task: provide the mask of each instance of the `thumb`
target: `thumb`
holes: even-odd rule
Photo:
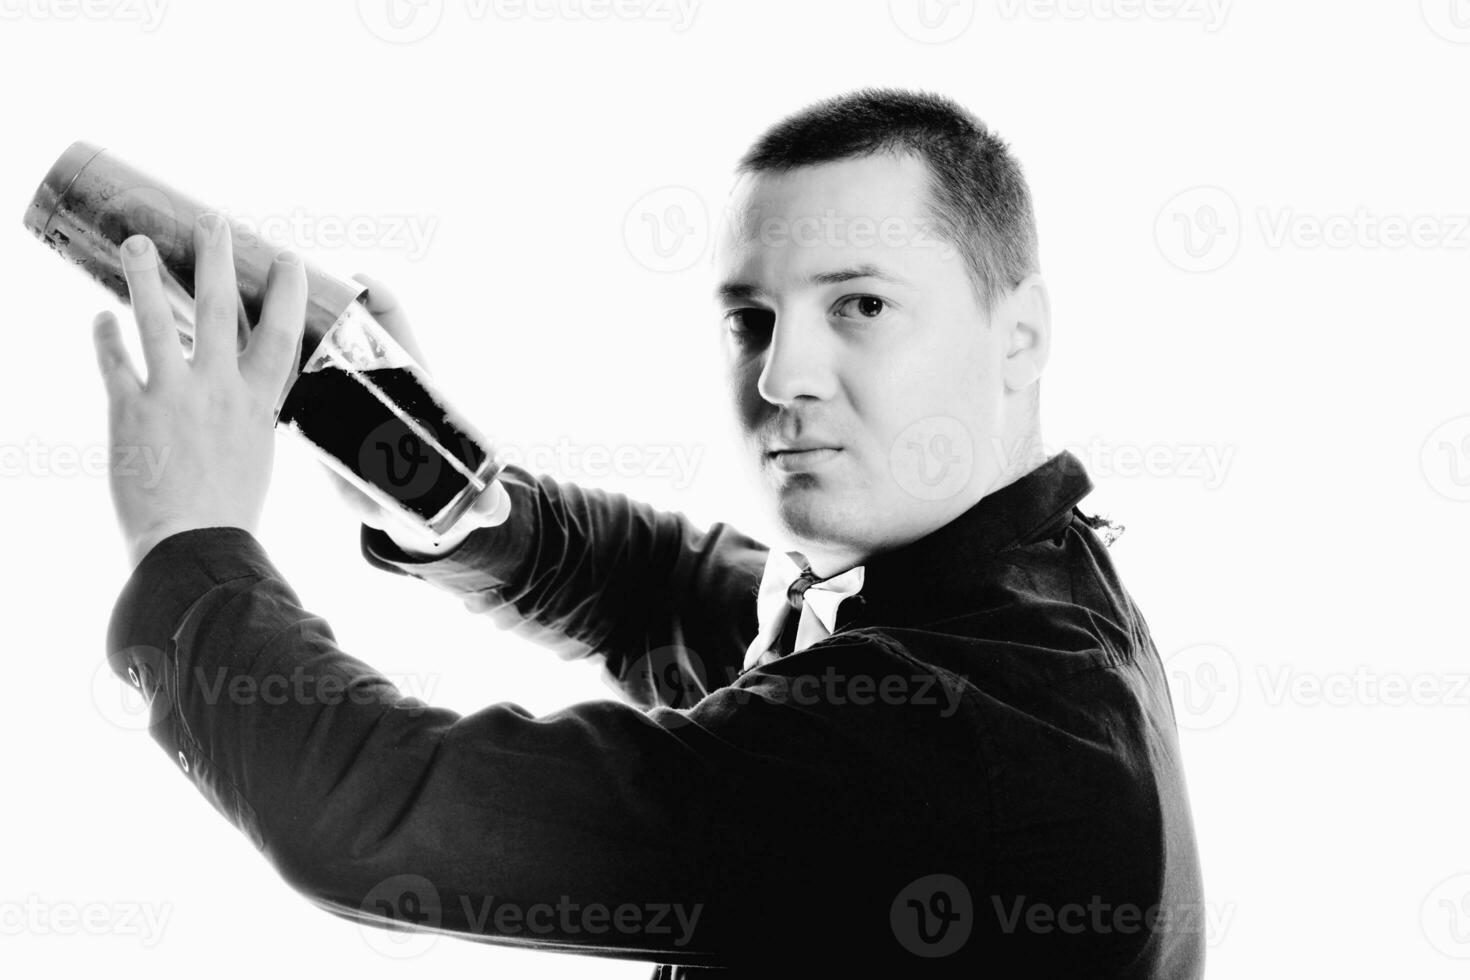
[[[511,511],[511,498],[500,480],[492,480],[488,489],[477,497],[466,516],[466,520],[472,522],[475,526],[492,527],[502,524],[509,518]]]
[[[488,488],[479,495],[469,508],[446,533],[427,539],[429,543],[418,547],[418,551],[435,554],[444,554],[457,547],[477,529],[498,526],[508,519],[510,512],[510,498],[499,481],[492,481]]]
[[[144,385],[134,369],[120,336],[116,318],[108,310],[95,315],[93,322],[94,340],[98,363],[109,398],[114,402],[125,395],[131,395],[142,391]]]

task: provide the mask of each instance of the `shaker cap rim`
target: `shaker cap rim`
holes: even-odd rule
[[[76,179],[105,148],[88,141],[79,140],[74,142],[57,158],[34,194],[25,214],[24,223],[38,238],[45,238],[57,210]]]

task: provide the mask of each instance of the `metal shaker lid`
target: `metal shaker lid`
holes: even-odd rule
[[[103,151],[102,147],[87,141],[75,141],[56,160],[40,184],[27,207],[23,223],[39,238],[45,240],[47,231],[58,207],[62,202],[75,179],[95,157]]]

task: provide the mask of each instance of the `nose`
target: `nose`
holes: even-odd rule
[[[757,382],[757,389],[764,400],[775,405],[788,404],[803,396],[824,400],[830,399],[835,391],[834,348],[830,330],[822,316],[804,312],[789,311],[776,316],[769,343],[764,353],[764,363]]]

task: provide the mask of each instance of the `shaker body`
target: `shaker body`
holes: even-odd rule
[[[312,445],[334,471],[393,514],[406,516],[415,527],[439,535],[451,528],[504,467],[488,439],[438,392],[427,374],[360,303],[354,302],[321,342],[291,388],[277,423]]]
[[[328,465],[401,520],[438,536],[451,527],[502,468],[489,442],[443,399],[429,377],[359,302],[366,286],[328,273],[303,260],[309,292],[299,355],[275,405],[277,424],[309,442]],[[117,249],[133,234],[147,235],[157,249],[162,277],[182,346],[192,351],[194,336],[194,225],[205,206],[92,143],[77,141],[56,160],[27,207],[23,222],[37,237],[127,305],[132,303]],[[238,292],[237,351],[243,350],[260,316],[269,267],[283,249],[225,216],[231,234]]]
[[[37,237],[112,293],[122,303],[130,306],[130,296],[118,251],[123,240],[141,233],[152,241],[159,255],[161,276],[183,348],[193,350],[194,224],[208,207],[90,142],[77,141],[58,158],[35,193],[25,213],[24,223]],[[237,305],[237,350],[243,350],[251,329],[259,321],[270,264],[284,248],[273,244],[226,216],[231,234],[239,301]],[[304,260],[308,286],[307,310],[297,371],[353,301],[365,291],[364,285],[331,275]],[[276,408],[285,397],[284,387]]]

